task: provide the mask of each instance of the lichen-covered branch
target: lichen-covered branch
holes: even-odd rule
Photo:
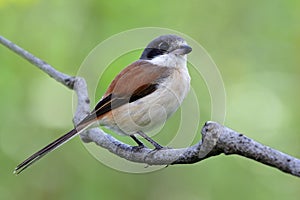
[[[202,140],[194,146],[178,149],[167,148],[155,151],[147,148],[137,148],[123,143],[98,128],[94,128],[86,131],[81,134],[81,139],[85,142],[93,142],[98,145],[123,158],[134,162],[145,163],[149,165],[163,165],[186,164],[195,163],[212,156],[216,156],[222,153],[227,155],[234,154],[249,158],[262,163],[276,168],[284,172],[300,177],[300,160],[264,145],[261,144],[243,135],[215,122],[206,122],[202,129]],[[76,112],[74,118],[74,124],[78,123],[86,116],[89,111],[89,100],[86,83],[84,79],[79,77],[74,77],[61,73],[45,62],[38,58],[1,36],[0,37],[0,43],[24,58],[42,70],[56,80],[76,92],[78,103]]]
[[[186,163],[197,162],[204,158],[207,158],[211,156],[215,156],[223,153],[226,155],[236,154],[241,156],[246,157],[278,169],[284,172],[300,177],[300,160],[291,156],[269,147],[255,141],[249,138],[244,135],[224,126],[219,124],[215,122],[207,122],[202,129],[203,143],[201,149],[206,142],[206,144],[212,141],[216,142],[212,149],[206,148],[203,152],[208,151],[207,155],[203,155],[204,157],[199,157],[198,159],[194,156],[190,157],[186,155],[181,158],[175,162],[177,164],[182,163]]]

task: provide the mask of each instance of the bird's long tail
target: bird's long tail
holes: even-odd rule
[[[63,144],[71,139],[82,131],[83,130],[78,130],[75,128],[73,129],[64,135],[57,139],[40,150],[25,160],[16,167],[14,171],[15,174],[19,174],[20,173],[35,162],[42,158],[44,156],[48,153],[54,150]]]

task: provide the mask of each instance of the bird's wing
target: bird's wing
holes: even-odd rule
[[[167,67],[159,67],[152,64],[146,61],[137,61],[127,67],[118,74],[114,80],[113,80],[102,98],[95,107],[93,111],[84,119],[79,123],[79,126],[83,126],[90,123],[92,121],[98,120],[104,114],[110,111],[127,103],[133,102],[150,94],[156,90],[159,84],[162,80],[170,75],[171,69]]]

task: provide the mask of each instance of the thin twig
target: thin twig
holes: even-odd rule
[[[47,74],[54,79],[59,82],[71,89],[73,89],[74,79],[74,77],[72,77],[66,74],[60,72],[55,69],[51,66],[49,64],[33,55],[7,39],[2,36],[0,36],[0,43],[2,44],[17,54],[25,59],[31,63],[36,66]]]

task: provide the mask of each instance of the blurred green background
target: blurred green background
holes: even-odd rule
[[[237,130],[258,141],[300,158],[300,129],[297,125],[300,121],[300,5],[300,1],[257,0],[249,2],[233,0],[225,1],[155,1],[78,1],[0,0],[0,34],[28,50],[65,73],[75,75],[84,58],[98,43],[119,32],[138,27],[155,26],[174,29],[188,35],[198,41],[207,50],[218,66],[223,78],[227,95],[227,112],[225,125]],[[73,140],[18,176],[12,174],[14,167],[27,156],[71,128],[73,93],[4,47],[0,45],[0,121],[0,199],[89,199],[203,199],[207,200],[218,199],[265,199],[280,199],[298,200],[300,196],[300,179],[283,173],[277,170],[238,156],[218,156],[193,165],[172,166],[156,172],[145,174],[129,174],[116,171],[100,163],[87,152],[78,137]],[[200,125],[211,118],[205,111],[200,120]],[[108,78],[106,85],[112,79]]]

